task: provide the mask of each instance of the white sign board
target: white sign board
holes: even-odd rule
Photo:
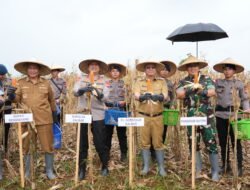
[[[130,127],[143,127],[144,125],[144,118],[140,117],[130,117],[126,118],[118,118],[118,126],[123,127],[121,126]]]
[[[181,117],[180,120],[180,125],[183,126],[198,126],[207,125],[207,117]]]
[[[65,117],[65,122],[68,123],[91,123],[92,121],[92,117],[91,115],[77,114],[66,114]]]
[[[24,114],[5,114],[5,123],[19,123],[28,122],[32,122],[33,120],[33,114],[31,113],[26,113]]]

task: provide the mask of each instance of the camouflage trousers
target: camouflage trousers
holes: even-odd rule
[[[203,140],[207,151],[211,154],[217,154],[218,152],[216,140],[216,130],[215,119],[214,115],[210,115],[212,116],[208,116],[207,121],[207,125],[203,126],[196,126],[196,151],[200,151],[201,138],[201,136]],[[192,143],[192,126],[188,126],[187,128],[188,128],[187,132],[189,145],[190,153],[191,151]]]

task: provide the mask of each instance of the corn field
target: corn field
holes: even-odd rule
[[[77,129],[75,124],[65,124],[62,126],[63,136],[63,145],[61,149],[55,151],[55,171],[58,177],[56,180],[47,180],[44,170],[44,157],[42,152],[38,150],[36,158],[36,189],[80,189],[111,190],[136,189],[140,190],[147,189],[191,189],[191,163],[187,140],[186,128],[181,126],[173,127],[168,127],[167,138],[165,145],[166,150],[165,159],[165,165],[168,175],[164,178],[157,176],[156,163],[151,162],[151,169],[149,175],[140,177],[139,172],[142,166],[142,161],[139,152],[139,144],[137,139],[137,146],[134,188],[129,187],[128,180],[128,162],[124,163],[120,162],[119,158],[120,154],[116,131],[113,136],[111,155],[109,165],[110,175],[107,177],[102,177],[99,173],[101,164],[97,155],[94,149],[94,176],[93,181],[88,180],[88,177],[77,186],[74,186],[74,177],[76,153],[76,133]],[[17,132],[17,128],[14,124],[11,129],[9,141],[9,151],[4,160],[4,179],[0,184],[0,189],[21,189],[19,185],[19,158]],[[197,180],[197,189],[231,189],[235,188],[232,175],[223,175],[220,181],[217,183],[211,181],[209,176],[210,170],[210,166],[207,153],[202,150],[203,164],[203,174],[202,179]],[[64,113],[77,113],[76,107],[77,100],[73,95],[73,89],[74,83],[79,76],[75,73],[67,73],[62,76],[67,82],[68,93],[67,96],[67,103],[63,106]],[[250,189],[250,143],[247,141],[243,141],[244,171],[244,176],[238,180],[237,189]],[[129,74],[124,80],[128,86],[135,81],[135,77],[140,77],[142,74],[130,69]],[[246,91],[250,94],[249,72],[236,76],[246,84]],[[178,72],[170,79],[176,84],[186,74]],[[218,78],[222,76],[208,69],[201,71],[209,75],[214,79]],[[181,102],[177,100],[176,109],[181,109]],[[26,189],[31,189],[31,184],[26,181]],[[213,101],[214,106],[216,102],[216,96]],[[231,157],[233,162],[233,154]]]

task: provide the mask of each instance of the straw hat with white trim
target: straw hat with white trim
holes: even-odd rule
[[[63,66],[57,65],[52,65],[50,68],[51,71],[55,70],[59,70],[57,71],[61,72],[65,71],[65,68],[61,67]]]
[[[187,71],[187,66],[191,64],[195,64],[194,63],[198,64],[198,65],[200,69],[205,68],[208,64],[208,63],[195,57],[191,55],[189,55],[187,59],[180,64],[178,68],[179,71]]]
[[[169,72],[167,76],[168,77],[170,77],[175,74],[175,73],[177,69],[177,67],[175,63],[171,61],[167,60],[165,61],[161,61],[160,63],[164,64],[165,67]]]
[[[110,73],[112,69],[114,69],[118,68],[119,72],[120,72],[120,76],[121,78],[125,76],[126,76],[127,72],[126,74],[127,68],[127,67],[121,64],[117,63],[109,63],[108,66],[108,73],[107,71],[106,76],[110,78],[111,77]]]
[[[50,68],[46,65],[42,63],[39,61],[33,60],[35,61],[31,60],[33,61],[25,61],[19,62],[14,65],[14,68],[19,72],[25,75],[27,75],[27,71],[28,67],[30,64],[34,64],[39,66],[39,75],[42,76],[49,75],[51,72]]]
[[[88,66],[89,68],[89,64],[93,63],[97,63],[99,65],[100,69],[99,75],[100,74],[105,74],[107,72],[108,68],[107,64],[102,61],[95,59],[89,59],[81,61],[79,65],[79,69],[83,72],[88,74],[89,73]]]
[[[143,62],[138,64],[137,66],[136,64],[136,70],[140,71],[141,72],[145,72],[145,69],[146,65],[151,64],[155,65],[156,67],[156,69],[158,73],[166,67],[161,63],[160,62],[146,61],[148,62]]]
[[[241,65],[236,61],[231,58],[228,58],[218,63],[213,66],[214,70],[218,72],[223,73],[224,68],[228,65],[233,65],[235,68],[235,73],[240,73],[244,71],[244,67]]]

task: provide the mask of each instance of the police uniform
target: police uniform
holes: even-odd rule
[[[124,111],[125,109],[125,105],[120,105],[119,102],[121,101],[125,101],[125,85],[123,80],[121,79],[120,78],[117,82],[111,79],[107,81],[105,87],[106,85],[107,92],[103,92],[106,97],[106,105],[108,109],[114,109]],[[127,152],[127,144],[126,127],[116,127],[117,133],[118,138],[120,147],[121,155],[121,160],[124,159],[125,159]],[[113,125],[106,125],[106,144],[110,152],[111,147],[113,131],[114,127]]]
[[[108,149],[105,143],[106,133],[104,121],[105,106],[104,102],[106,98],[99,99],[91,92],[91,107],[88,111],[88,97],[86,93],[82,94],[84,95],[79,94],[79,89],[86,87],[91,85],[90,78],[89,74],[83,76],[74,84],[74,96],[78,97],[78,101],[77,108],[78,112],[83,112],[87,113],[91,112],[92,117],[91,132],[92,130],[94,144],[102,164],[102,175],[108,175],[108,168],[109,154]],[[87,124],[81,124],[80,137],[80,141],[79,164],[79,169],[80,167],[79,176],[80,180],[85,179],[86,168],[86,164],[89,146],[88,141],[88,129]],[[97,60],[85,60],[80,63],[79,67],[81,71],[87,73],[88,71],[88,67],[89,63],[93,62],[97,62],[100,67],[100,72],[103,72],[106,64],[101,61]],[[105,79],[103,75],[97,75],[95,77],[93,86],[95,86],[99,92],[103,93],[105,85]]]
[[[235,89],[237,94],[240,99],[240,104],[244,110],[249,110],[249,101],[248,96],[244,89],[244,84],[242,81],[232,78],[231,80],[223,79],[217,79],[215,84],[216,86],[217,100],[217,104],[215,109],[216,121],[216,125],[218,133],[219,141],[221,149],[222,167],[224,172],[231,172],[230,159],[230,147],[228,141],[228,135],[230,136],[231,140],[232,147],[234,148],[235,144],[235,138],[233,129],[230,123],[230,117],[233,117],[235,112],[234,101],[233,96],[233,92]],[[245,69],[240,65],[238,65],[235,61],[229,58],[217,64],[213,67],[217,71],[223,73],[223,68],[226,64],[233,65],[237,74],[241,72]],[[242,147],[240,139],[237,139],[237,152],[238,170],[238,174],[242,176],[242,166],[243,168],[242,161],[243,163]],[[227,148],[227,153],[225,152]]]
[[[63,111],[60,104],[61,103],[60,100],[66,96],[67,89],[66,86],[66,81],[62,78],[51,78],[50,81],[54,94],[54,96],[56,101],[58,116],[58,120],[60,124],[61,118],[61,114],[59,114]]]
[[[4,140],[3,144],[4,144],[4,149],[6,153],[8,149],[8,142],[9,130],[11,126],[9,123],[4,123],[4,134],[3,133],[0,133],[0,140],[1,144],[3,142],[1,141]],[[2,80],[0,80],[0,90],[4,93],[8,87],[12,85],[12,81],[11,78],[6,77]],[[5,114],[11,114],[12,110],[11,105],[11,101],[6,100],[4,106],[6,106],[1,109],[5,110],[1,112],[0,117],[0,118],[1,123],[4,115]],[[1,127],[0,131],[3,131],[3,128]],[[3,139],[3,134],[4,136],[4,138],[5,139]]]

